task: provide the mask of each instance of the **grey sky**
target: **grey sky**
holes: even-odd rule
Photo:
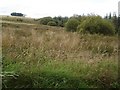
[[[118,1],[120,0],[0,0],[0,15],[10,15],[11,12],[19,12],[27,15],[27,17],[39,18],[41,17],[50,16],[54,17],[55,16],[72,16],[73,14],[77,14],[82,15],[84,13],[85,15],[89,13],[92,13],[97,14],[103,16],[107,14],[105,13],[109,13],[112,12],[110,13],[116,12],[118,15]]]

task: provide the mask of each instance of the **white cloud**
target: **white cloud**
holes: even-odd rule
[[[0,14],[9,15],[10,15],[11,12],[20,12],[26,14],[28,16],[32,17],[36,17],[53,16],[60,16],[58,15],[65,16],[72,16],[74,14],[82,14],[93,13],[98,14],[103,16],[107,14],[105,13],[113,12],[117,12],[118,10],[118,1],[120,0],[0,0],[1,4],[0,2]]]

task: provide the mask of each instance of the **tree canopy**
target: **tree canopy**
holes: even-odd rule
[[[24,14],[20,13],[13,12],[12,14],[11,12],[11,16],[26,16]]]

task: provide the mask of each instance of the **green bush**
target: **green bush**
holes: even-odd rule
[[[52,21],[49,21],[47,24],[47,25],[52,26],[57,26],[56,22]]]
[[[79,21],[76,19],[69,19],[66,24],[65,26],[67,31],[72,31],[72,32],[76,31],[79,24]]]
[[[90,16],[82,22],[77,28],[77,31],[81,33],[85,33],[96,34],[111,35],[113,35],[115,33],[115,29],[114,25],[110,22],[104,19],[103,19],[99,16]]]
[[[47,23],[53,20],[51,17],[45,17],[40,19],[40,24],[47,25]]]

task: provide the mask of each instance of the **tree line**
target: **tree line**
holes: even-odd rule
[[[104,15],[104,18],[98,15],[92,14],[84,15],[80,15],[74,14],[73,16],[69,17],[64,17],[60,16],[51,18],[53,17],[44,17],[39,19],[40,24],[46,25],[53,26],[65,27],[67,31],[71,31],[73,32],[78,31],[82,33],[87,33],[85,32],[89,33],[88,32],[92,34],[94,33],[103,34],[116,34],[117,32],[117,35],[120,30],[120,17],[115,14],[117,13],[113,13],[113,16],[110,12],[109,15],[107,13],[105,17]]]
[[[50,16],[37,19],[35,20],[39,21],[40,24],[52,26],[65,27],[67,31],[73,31],[71,32],[77,31],[83,33],[87,33],[85,32],[89,33],[88,32],[92,34],[93,33],[104,34],[108,34],[112,33],[111,34],[115,33],[116,34],[120,34],[120,16],[117,16],[116,13],[111,14],[110,12],[109,15],[107,13],[105,17],[104,15],[104,18],[98,15],[93,14],[83,15],[85,14],[81,15],[74,14],[73,16],[69,17],[66,16],[66,17],[59,16],[51,17]],[[12,14],[11,12],[11,16],[25,16],[24,14],[20,13],[13,12]]]
[[[106,16],[103,18],[113,23],[113,24],[115,28],[117,34],[120,30],[120,16],[117,16],[116,13],[113,13],[113,16],[110,12],[109,15],[107,13]]]
[[[39,19],[40,23],[40,24],[52,26],[57,26],[64,27],[66,22],[68,21],[68,17],[65,17],[59,16],[57,17],[52,17],[54,18],[50,17],[44,17]]]

